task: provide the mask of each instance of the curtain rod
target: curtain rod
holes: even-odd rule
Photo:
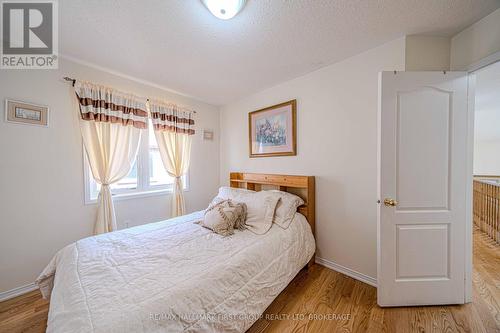
[[[66,77],[68,76],[62,78],[65,79],[63,80],[70,82],[72,82],[72,86],[75,86],[76,81],[77,80],[70,77]]]
[[[76,82],[76,79],[66,76],[62,78],[65,79],[63,80],[70,82],[72,82],[72,86],[74,87]],[[190,111],[196,114],[198,112],[194,110]],[[148,97],[147,101],[149,102],[150,100]]]

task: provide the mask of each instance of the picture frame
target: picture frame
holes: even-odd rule
[[[296,136],[297,128],[296,121],[297,103],[295,99],[248,113],[249,140],[249,158],[262,157],[287,156],[293,156],[297,155],[297,141]]]
[[[46,106],[13,100],[5,99],[5,121],[7,122],[20,124],[27,125],[32,125],[37,126],[48,127],[49,123],[49,108]]]
[[[203,140],[208,141],[212,141],[214,138],[214,134],[213,130],[204,129],[202,133],[203,135]]]

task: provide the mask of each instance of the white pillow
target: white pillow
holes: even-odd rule
[[[225,187],[220,187],[219,190],[217,197],[219,197],[225,199],[231,199],[235,200],[237,196],[242,196],[247,195],[251,193],[256,193],[256,191],[249,190],[240,188],[235,188],[227,187],[223,186]]]
[[[248,229],[256,234],[265,234],[272,226],[274,216],[277,205],[280,199],[279,196],[271,195],[266,191],[262,191],[241,196],[234,200],[238,201],[243,200],[247,207],[247,217],[245,224]]]
[[[247,218],[245,222],[246,228],[257,234],[264,234],[271,228],[274,217],[275,210],[280,198],[278,195],[270,193],[270,191],[261,191],[259,192],[238,188],[220,187],[218,197],[225,199],[230,199],[239,202],[245,203],[247,207]]]
[[[304,200],[296,195],[284,191],[272,190],[271,193],[277,196],[281,199],[277,205],[273,222],[275,223],[284,229],[287,229],[294,217],[298,207],[304,204]]]

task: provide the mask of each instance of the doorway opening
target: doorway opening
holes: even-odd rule
[[[498,290],[500,271],[500,61],[499,61],[474,72],[475,86],[474,114],[473,179],[472,211],[473,215],[472,237],[473,245],[473,270],[472,274],[473,288],[472,293],[484,299],[490,299],[489,311],[496,317],[500,310],[500,298],[498,294]]]

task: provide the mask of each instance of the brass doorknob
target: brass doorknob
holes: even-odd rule
[[[389,207],[393,207],[397,205],[399,203],[395,200],[390,198],[385,198],[384,201],[384,205]]]

